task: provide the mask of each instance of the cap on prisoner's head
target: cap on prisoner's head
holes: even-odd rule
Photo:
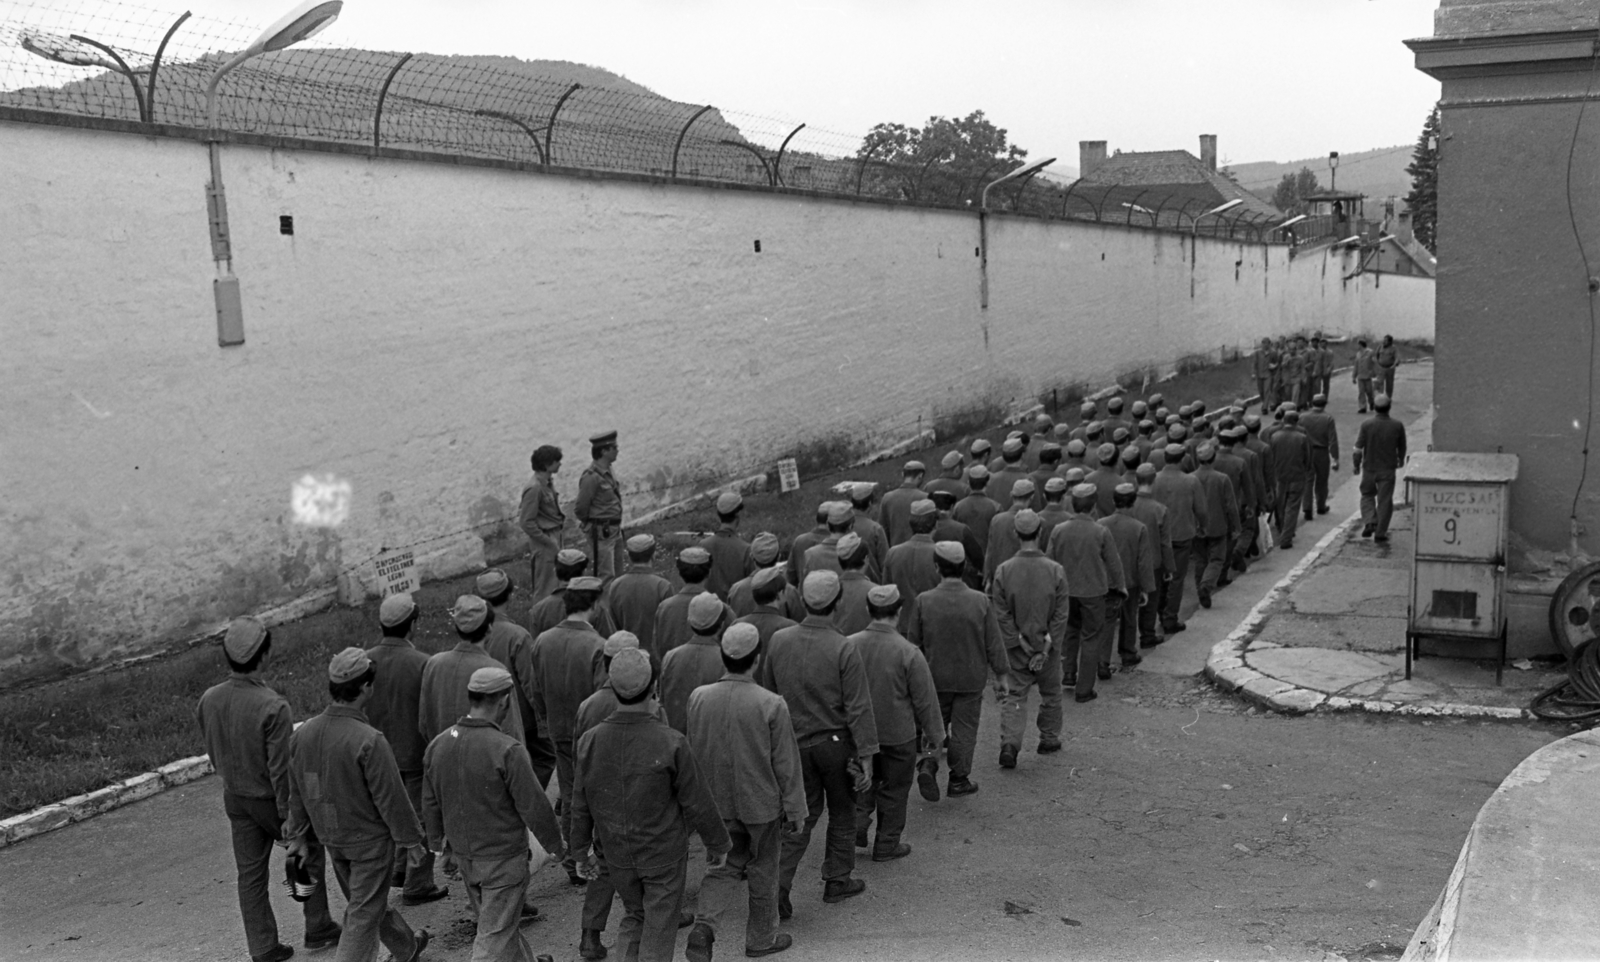
[[[1311,400],[1312,406],[1320,408],[1326,407],[1328,400],[1325,394],[1318,393],[1313,396]]]
[[[988,469],[983,464],[973,464],[967,469],[966,475],[970,482],[986,482],[990,476]]]
[[[1087,476],[1087,472],[1082,467],[1072,467],[1063,476],[1063,480],[1070,486],[1083,482]]]
[[[653,678],[653,668],[649,655],[640,648],[623,649],[613,657],[607,673],[614,693],[621,699],[635,699],[646,691]]]
[[[932,499],[924,498],[913,502],[909,507],[910,525],[914,534],[926,533],[931,531],[936,525],[938,509]]]
[[[606,640],[603,647],[603,655],[608,658],[612,658],[622,650],[640,648],[640,642],[637,636],[632,632],[624,630],[619,630],[610,635]]]
[[[1168,438],[1172,441],[1180,441],[1188,436],[1188,428],[1180,422],[1172,424],[1168,428]]]
[[[971,444],[969,450],[972,456],[975,458],[981,457],[987,454],[992,450],[992,446],[990,442],[983,438],[976,438]]]
[[[848,532],[841,537],[835,547],[837,558],[843,566],[859,566],[865,562],[866,556],[866,544],[855,532]]]
[[[827,521],[830,528],[848,525],[855,517],[853,509],[849,502],[841,501],[830,502]]]
[[[1097,420],[1089,423],[1085,429],[1085,437],[1089,442],[1098,441],[1104,432],[1104,426],[1103,422]]]
[[[1142,418],[1149,412],[1149,406],[1145,401],[1139,400],[1135,400],[1131,407],[1131,414],[1136,418]]]
[[[928,499],[933,501],[937,509],[941,511],[948,511],[954,507],[958,500],[956,492],[945,490],[938,490],[928,493]]]
[[[1024,508],[1016,513],[1013,519],[1013,525],[1015,532],[1020,538],[1027,539],[1036,537],[1041,527],[1039,515],[1031,509]]]
[[[467,689],[469,694],[490,696],[497,695],[510,690],[514,682],[513,675],[503,667],[497,665],[477,669],[470,674]]]
[[[1110,442],[1119,447],[1123,446],[1129,438],[1130,434],[1127,428],[1119,426],[1114,430]]]
[[[379,613],[380,624],[384,627],[394,627],[400,625],[413,615],[418,610],[413,597],[410,593],[400,592],[386,596],[380,604]]]
[[[1098,499],[1098,490],[1095,485],[1088,483],[1081,483],[1070,489],[1074,511],[1081,513],[1086,512],[1094,507]]]
[[[1096,454],[1100,464],[1104,466],[1114,464],[1118,456],[1118,450],[1115,444],[1109,443],[1104,443],[1098,447]]]
[[[1072,439],[1066,446],[1065,450],[1068,456],[1081,458],[1085,456],[1087,452],[1087,445],[1085,441],[1081,439]]]
[[[1150,396],[1148,400],[1149,405],[1152,409],[1161,407],[1164,402],[1164,395],[1160,393],[1155,393]]]
[[[1097,405],[1091,401],[1086,401],[1081,403],[1080,408],[1080,419],[1085,422],[1093,420],[1097,413]]]
[[[1298,410],[1290,409],[1284,413],[1284,421],[1288,424],[1297,424],[1300,419],[1300,414]]]
[[[750,552],[751,558],[757,565],[766,566],[773,564],[777,559],[780,549],[779,539],[773,534],[769,532],[761,532],[755,536],[751,543]]]
[[[1209,463],[1214,462],[1217,453],[1215,445],[1208,441],[1199,445],[1196,451],[1196,456],[1201,463]]]
[[[1140,434],[1147,435],[1152,434],[1156,426],[1154,421],[1148,419],[1144,419],[1139,422],[1138,426]]]
[[[817,569],[806,575],[802,587],[802,599],[808,610],[821,611],[833,604],[840,592],[840,579],[837,573],[827,569]]]
[[[1002,457],[1008,462],[1014,462],[1019,460],[1024,450],[1025,446],[1020,438],[1008,438],[1002,445]]]
[[[915,460],[910,460],[903,465],[902,472],[904,476],[910,477],[924,474],[926,470],[925,466],[921,461]]]
[[[1014,502],[1030,499],[1035,494],[1036,486],[1030,478],[1021,478],[1014,482],[1010,493]]]
[[[740,622],[729,626],[721,638],[720,645],[722,653],[730,659],[736,660],[745,658],[757,650],[760,640],[760,633],[756,625]]]
[[[1065,477],[1057,475],[1047,479],[1044,486],[1044,492],[1047,499],[1057,501],[1063,496],[1069,487],[1069,483]]]
[[[1258,432],[1261,425],[1261,419],[1259,415],[1254,414],[1246,415],[1244,423],[1246,430],[1250,432]]]
[[[654,536],[647,533],[641,533],[632,536],[627,539],[624,546],[631,560],[638,562],[648,561],[653,555],[656,545]]]
[[[1142,456],[1139,448],[1133,445],[1129,445],[1122,449],[1120,456],[1121,463],[1128,468],[1136,467],[1142,459]]]
[[[958,468],[963,464],[964,460],[963,455],[958,451],[952,450],[945,455],[941,462],[942,469],[949,470]]]
[[[965,563],[966,557],[965,550],[962,544],[956,541],[940,541],[935,544],[935,557],[950,565],[961,565]]]
[[[1187,450],[1184,445],[1176,443],[1169,443],[1164,450],[1166,460],[1168,465],[1175,465],[1183,459],[1187,452]]]
[[[743,498],[738,492],[729,491],[722,494],[716,499],[715,508],[718,515],[725,517],[738,513],[743,508]]]
[[[566,581],[582,573],[587,566],[589,560],[586,553],[578,549],[568,548],[558,552],[556,558],[556,573],[559,580]]]
[[[1114,396],[1107,401],[1107,408],[1109,413],[1114,414],[1120,414],[1124,406],[1124,402],[1121,396]]]
[[[850,495],[853,506],[859,509],[869,506],[876,491],[876,484],[872,482],[856,482],[851,486]]]
[[[697,634],[708,634],[714,632],[722,618],[724,611],[723,603],[718,596],[710,592],[704,592],[693,597],[688,607],[687,620],[690,628]]]
[[[1153,463],[1146,462],[1138,466],[1135,470],[1136,478],[1140,484],[1147,484],[1153,482],[1157,474],[1157,469]]]
[[[333,655],[328,666],[328,681],[333,684],[342,684],[359,678],[365,674],[372,665],[370,658],[364,650],[358,647],[350,646]]]
[[[1374,408],[1379,411],[1387,411],[1391,409],[1392,401],[1388,395],[1384,394],[1379,394],[1375,396],[1373,403]]]
[[[512,587],[512,583],[507,574],[501,568],[491,568],[478,575],[475,581],[475,590],[478,596],[493,604],[508,593]]]
[[[1137,498],[1137,486],[1131,483],[1122,483],[1115,487],[1113,493],[1113,503],[1115,508],[1124,508],[1132,506]]]

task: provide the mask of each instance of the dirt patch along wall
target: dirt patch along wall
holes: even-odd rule
[[[1170,234],[997,216],[991,220],[991,309],[978,309],[977,223],[969,213],[238,145],[224,147],[223,166],[247,341],[241,348],[216,347],[204,197],[206,151],[197,141],[0,122],[0,218],[13,225],[0,260],[3,432],[0,598],[0,683],[68,670],[191,636],[230,616],[303,596],[387,548],[418,542],[425,577],[463,571],[517,546],[513,516],[532,447],[555,442],[567,452],[559,488],[570,499],[594,430],[618,428],[630,515],[643,512],[827,439],[896,440],[955,411],[1023,404],[1055,385],[1107,382],[1118,373],[1310,326],[1346,330],[1361,289],[1310,256],[1290,260],[1285,249],[1200,240]],[[348,492],[342,522],[321,528],[297,523],[290,499],[301,484]]]

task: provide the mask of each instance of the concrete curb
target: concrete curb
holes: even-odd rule
[[[1528,709],[1450,703],[1421,705],[1375,699],[1348,698],[1302,687],[1265,674],[1245,664],[1245,653],[1278,602],[1327,553],[1342,545],[1362,516],[1357,512],[1323,536],[1311,550],[1265,594],[1233,631],[1213,647],[1203,673],[1209,681],[1226,691],[1235,691],[1260,706],[1276,712],[1298,715],[1315,711],[1330,712],[1354,711],[1416,717],[1472,717],[1508,720],[1534,720]]]
[[[164,790],[182,785],[213,772],[209,757],[202,755],[179,760],[87,794],[76,796],[0,821],[0,848],[65,826],[152,796]]]

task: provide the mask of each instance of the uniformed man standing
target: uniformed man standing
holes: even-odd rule
[[[1338,471],[1339,454],[1337,428],[1334,418],[1326,413],[1327,397],[1323,394],[1317,394],[1312,399],[1312,410],[1301,418],[1301,426],[1310,441],[1313,473],[1313,485],[1307,488],[1303,501],[1307,519],[1311,517],[1313,494],[1315,499],[1316,515],[1328,514],[1328,497],[1330,470]]]
[[[761,532],[751,540],[751,558],[755,567],[751,575],[735,583],[729,590],[728,604],[737,617],[742,617],[754,610],[753,589],[755,577],[765,569],[776,567],[781,574],[782,568],[776,564],[780,548],[778,538],[769,532]]]
[[[579,491],[573,510],[585,533],[594,575],[604,581],[614,577],[621,567],[621,530],[623,515],[621,491],[611,469],[618,456],[618,435],[616,431],[606,431],[590,437],[592,463],[580,476]]]
[[[523,747],[501,727],[509,723],[516,684],[511,672],[495,667],[475,670],[468,682],[468,713],[430,743],[425,756],[426,775],[421,812],[431,851],[443,851],[446,840],[458,861],[477,926],[473,946],[473,959],[521,962],[533,956],[519,926],[530,877],[529,832],[554,859],[564,856],[558,822]]]
[[[269,895],[270,861],[273,844],[285,838],[284,829],[289,813],[290,781],[288,771],[290,737],[293,725],[287,701],[261,681],[260,673],[270,659],[271,632],[255,617],[243,617],[231,622],[222,645],[230,671],[229,679],[209,688],[198,701],[197,717],[208,755],[223,784],[223,807],[229,819],[237,874],[238,901],[253,962],[281,962],[293,955],[293,948],[281,942]],[[330,917],[324,879],[324,854],[320,846],[310,844],[303,861],[317,889],[303,905],[307,949],[316,950],[338,943],[341,929]]]
[[[1229,565],[1228,547],[1238,537],[1240,524],[1238,502],[1233,483],[1229,477],[1215,469],[1216,446],[1208,440],[1198,448],[1199,465],[1191,477],[1199,482],[1205,502],[1205,524],[1197,530],[1195,541],[1197,565],[1195,576],[1198,598],[1202,607],[1210,608],[1214,594]]]
[[[923,654],[896,630],[903,602],[898,588],[893,585],[875,586],[867,595],[871,620],[865,629],[849,636],[862,661],[869,686],[880,745],[872,763],[872,786],[857,796],[856,846],[868,848],[871,823],[875,814],[878,822],[875,844],[871,844],[873,861],[890,861],[910,854],[911,847],[901,841],[906,819],[906,806],[919,752],[918,725],[934,752],[942,745],[943,724],[932,677]]]
[[[811,529],[796,535],[792,541],[786,565],[786,574],[790,584],[798,585],[804,573],[803,567],[805,554],[811,547],[825,539],[828,534],[828,518],[833,502],[827,501],[819,504],[815,513],[815,526]]]
[[[1119,604],[1108,606],[1104,633],[1099,652],[1101,674],[1110,669],[1113,647],[1118,652],[1122,669],[1127,670],[1141,663],[1140,644],[1140,612],[1154,596],[1157,584],[1155,572],[1156,556],[1153,537],[1145,524],[1132,514],[1132,509],[1138,498],[1137,485],[1125,482],[1114,491],[1114,512],[1097,522],[1111,533],[1126,580],[1125,590]]]
[[[565,594],[571,581],[582,576],[589,565],[590,557],[580,550],[568,548],[557,553],[557,586],[550,596],[532,605],[527,616],[527,628],[531,637],[536,638],[545,631],[557,625],[566,618]],[[616,629],[605,606],[600,606],[595,612],[592,622],[597,631],[605,635]]]
[[[1099,466],[1085,477],[1085,482],[1094,485],[1096,493],[1095,517],[1104,517],[1114,513],[1114,492],[1116,487],[1123,482],[1118,466],[1119,455],[1115,445],[1108,443],[1099,446],[1095,453]]]
[[[416,619],[417,606],[409,592],[387,595],[378,608],[383,640],[366,651],[376,672],[372,695],[364,710],[370,724],[384,734],[392,749],[412,809],[421,812],[425,750],[428,744],[419,731],[418,720],[422,679],[429,657],[407,640]],[[422,904],[446,896],[449,889],[435,885],[433,852],[427,849],[415,860],[409,857],[413,853],[402,850],[396,852],[396,870],[390,886],[403,886],[403,901],[410,905]],[[524,713],[524,720],[531,719],[531,711]]]
[[[361,648],[349,647],[332,656],[328,669],[330,704],[291,735],[289,754],[290,797],[287,835],[290,857],[300,857],[309,851],[311,831],[332,860],[337,882],[347,902],[337,958],[341,962],[375,962],[380,941],[395,960],[414,962],[429,942],[429,932],[412,930],[400,913],[388,906],[388,889],[395,862],[395,847],[411,851],[424,847],[425,839],[386,738],[368,723],[362,709],[370,701],[375,673],[370,659]]]
[[[725,492],[716,499],[715,508],[719,521],[718,531],[700,542],[700,546],[708,552],[711,558],[711,569],[705,584],[706,588],[725,602],[732,585],[752,573],[755,567],[750,557],[750,545],[738,535],[738,526],[744,503],[741,495],[736,492]]]
[[[1289,352],[1281,361],[1282,390],[1281,397],[1288,402],[1298,404],[1302,387],[1307,375],[1305,359],[1300,340],[1296,338],[1292,344]]]
[[[827,521],[828,534],[821,541],[807,548],[800,569],[801,582],[811,571],[825,569],[838,573],[842,570],[838,562],[836,546],[840,538],[849,531],[854,522],[854,512],[850,503],[843,501],[829,502]]]
[[[1259,518],[1263,516],[1274,518],[1277,487],[1276,471],[1270,448],[1260,436],[1261,418],[1256,415],[1247,415],[1244,422],[1246,431],[1242,446],[1257,456],[1263,484],[1257,488],[1263,493],[1257,506],[1258,522],[1252,556],[1264,553],[1273,541],[1271,533],[1260,531]]]
[[[1170,579],[1163,582],[1165,594],[1161,611],[1162,630],[1168,636],[1184,630],[1185,626],[1179,619],[1185,582],[1190,566],[1194,538],[1207,527],[1206,502],[1200,483],[1184,471],[1180,463],[1185,453],[1182,444],[1169,444],[1166,450],[1167,462],[1151,482],[1151,497],[1165,506],[1173,553],[1173,566]]]
[[[799,832],[783,838],[779,887],[779,918],[792,916],[790,889],[816,824],[826,810],[828,825],[822,869],[825,902],[836,903],[864,892],[866,882],[854,878],[855,795],[869,788],[871,763],[879,747],[868,685],[857,650],[833,626],[831,620],[839,595],[839,575],[825,569],[808,575],[801,590],[808,617],[798,625],[780,630],[770,639],[760,676],[764,685],[787,700],[800,753],[808,813]]]
[[[1009,509],[997,515],[992,519],[989,530],[989,540],[984,553],[984,585],[990,584],[997,568],[1016,554],[1021,546],[1013,524],[1015,516],[1023,510],[1031,510],[1036,491],[1033,481],[1026,477],[1019,477],[1010,485],[1011,505]]]
[[[1287,549],[1292,546],[1305,498],[1305,491],[1311,480],[1312,463],[1311,444],[1305,432],[1299,429],[1299,412],[1291,409],[1284,412],[1284,426],[1273,433],[1269,443],[1278,484],[1275,514],[1279,529],[1278,547]]]
[[[866,547],[853,531],[842,536],[837,546],[837,554],[841,569],[840,576],[841,596],[834,615],[835,628],[842,634],[849,636],[865,628],[871,620],[867,599],[868,592],[877,585],[867,575],[864,569],[867,559]]]
[[[1399,360],[1397,347],[1392,336],[1385,335],[1379,348],[1376,353],[1376,362],[1381,382],[1381,392],[1392,400],[1394,392],[1394,384],[1395,374]]]
[[[569,851],[587,853],[595,841],[600,842],[585,860],[585,876],[597,875],[596,859],[603,856],[626,913],[620,926],[617,946],[623,958],[649,962],[672,962],[686,882],[689,832],[699,833],[706,848],[708,869],[724,866],[731,840],[685,737],[657,719],[651,694],[656,674],[650,657],[640,649],[623,649],[614,656],[608,674],[619,704],[611,716],[583,735],[575,746],[575,782]]]
[[[926,469],[922,462],[913,460],[905,463],[902,469],[902,481],[901,486],[884,494],[879,505],[879,521],[887,535],[890,548],[909,539],[911,535],[909,520],[910,507],[913,502],[924,499],[925,495],[921,488]],[[798,578],[802,573],[797,570],[790,573]]]
[[[519,510],[519,524],[531,543],[532,601],[537,602],[548,596],[556,587],[555,558],[560,549],[565,517],[553,486],[554,475],[559,471],[563,456],[560,448],[544,444],[535,450],[530,458],[533,475],[523,488]]]
[[[681,733],[688,733],[688,704],[691,693],[700,686],[712,683],[722,676],[720,639],[725,628],[733,622],[732,613],[713,593],[706,592],[692,599],[688,608],[688,622],[692,635],[688,641],[666,653],[662,660],[659,685],[660,700],[670,726]]]
[[[1375,416],[1360,426],[1352,461],[1354,469],[1360,473],[1361,510],[1363,523],[1362,537],[1373,537],[1378,544],[1388,542],[1388,529],[1393,509],[1393,497],[1397,471],[1406,460],[1406,433],[1404,425],[1390,416],[1391,400],[1387,395],[1379,394],[1374,401]]]
[[[949,732],[946,747],[950,773],[945,792],[954,797],[975,793],[980,788],[970,777],[988,672],[1005,673],[1010,665],[999,631],[994,605],[987,595],[968,587],[962,580],[966,560],[964,550],[958,542],[940,542],[935,545],[935,561],[941,582],[917,596],[909,621],[908,640],[922,650],[927,659],[937,694],[944,726]],[[918,781],[924,799],[938,799],[936,760],[929,756],[919,763]]]
[[[864,569],[870,579],[880,578],[889,547],[887,534],[880,523],[872,517],[871,507],[876,485],[870,482],[859,482],[851,486],[850,503],[855,516],[850,530],[860,537],[867,549],[867,562]]]
[[[1039,515],[1025,508],[1013,517],[1012,524],[1020,543],[1019,552],[996,570],[990,592],[1009,670],[996,675],[996,697],[1001,715],[1000,767],[1014,769],[1023,741],[1028,690],[1037,686],[1041,698],[1036,722],[1039,732],[1038,753],[1045,754],[1061,750],[1062,698],[1061,648],[1066,636],[1071,607],[1064,569],[1040,550],[1039,539],[1042,528]]]
[[[1358,413],[1365,413],[1372,407],[1375,395],[1374,382],[1379,372],[1376,353],[1370,349],[1366,339],[1359,339],[1352,374],[1352,381],[1357,384],[1358,400]]]
[[[609,614],[611,623],[618,630],[625,630],[638,637],[642,646],[649,650],[654,649],[654,628],[656,613],[661,603],[674,594],[671,582],[655,573],[651,564],[656,548],[655,538],[646,532],[628,538],[624,544],[630,561],[627,570],[607,584],[603,590],[601,605]],[[774,538],[773,551],[776,555],[776,542]]]
[[[564,832],[570,839],[572,800],[575,780],[574,763],[574,725],[578,706],[599,687],[604,638],[592,625],[593,612],[602,586],[598,577],[578,577],[570,581],[566,595],[567,619],[534,639],[530,659],[533,676],[538,681],[531,698],[535,710],[545,723],[556,752],[556,766],[560,784],[558,815]],[[575,854],[570,853],[564,864],[572,885],[583,885],[584,881],[576,870]]]
[[[690,962],[711,962],[714,943],[741,890],[746,890],[748,910],[744,944],[746,957],[765,957],[792,946],[792,936],[777,931],[780,862],[784,829],[798,833],[807,815],[806,794],[791,716],[785,699],[753,682],[753,670],[759,658],[757,630],[749,624],[730,626],[719,642],[723,673],[718,680],[693,691],[688,704],[688,741],[712,796],[717,800],[732,845],[724,865],[707,871],[701,888],[699,910],[685,950]]]

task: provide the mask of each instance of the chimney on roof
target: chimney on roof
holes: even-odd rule
[[[1080,153],[1079,174],[1080,178],[1087,177],[1107,159],[1107,141],[1100,141],[1080,141]]]
[[[1411,247],[1414,241],[1413,216],[1411,211],[1407,210],[1399,213],[1395,220],[1392,232],[1396,239],[1402,246]]]
[[[1200,159],[1208,171],[1216,172],[1217,168],[1217,134],[1201,134],[1199,138],[1200,142]]]

